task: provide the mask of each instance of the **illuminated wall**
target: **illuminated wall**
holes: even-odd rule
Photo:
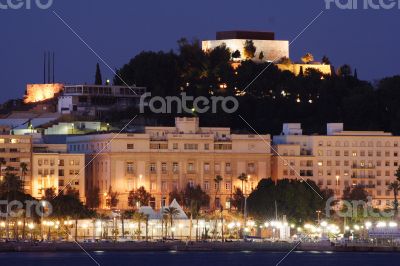
[[[56,83],[57,84],[27,84],[26,94],[25,97],[24,102],[27,103],[31,103],[38,102],[49,99],[53,98],[54,96],[62,90],[64,85]]]
[[[305,74],[307,69],[314,69],[320,71],[322,74],[327,75],[332,75],[332,70],[331,65],[317,64],[277,64],[277,67],[282,71],[289,71],[298,76],[302,67],[303,69],[303,73]]]
[[[256,48],[255,57],[252,59],[255,61],[260,61],[259,56],[260,52],[263,52],[264,57],[262,61],[275,61],[281,58],[285,57],[289,57],[289,42],[284,40],[253,40],[254,45]],[[244,48],[246,40],[238,39],[230,39],[228,40],[210,40],[202,41],[202,47],[203,51],[207,51],[212,50],[221,45],[225,44],[228,49],[232,52],[239,51],[242,57],[238,60],[245,60],[244,54]]]

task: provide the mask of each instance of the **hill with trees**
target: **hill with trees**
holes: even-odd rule
[[[144,51],[134,57],[116,72],[128,85],[146,86],[153,96],[174,96],[184,92],[188,95],[197,96],[236,96],[240,104],[239,110],[233,114],[218,113],[190,114],[200,116],[202,125],[207,126],[215,125],[229,126],[237,130],[243,130],[246,126],[238,115],[242,116],[259,131],[279,134],[283,123],[288,122],[299,122],[303,124],[307,134],[317,132],[324,133],[326,122],[344,122],[347,130],[386,130],[400,135],[400,108],[398,104],[400,100],[400,76],[389,77],[373,83],[358,79],[357,71],[346,65],[339,67],[333,76],[324,76],[319,71],[309,69],[297,76],[288,71],[280,71],[274,64],[264,63],[256,63],[251,60],[244,61],[236,69],[231,63],[237,56],[238,51],[229,51],[224,45],[205,53],[197,41],[190,42],[182,38],[178,43],[178,51],[160,52]],[[172,123],[176,113],[160,115],[148,113],[144,116],[155,123]],[[113,113],[111,119],[117,120],[130,117],[138,110],[131,110],[131,112]],[[113,83],[120,85],[125,84],[116,76]],[[324,55],[323,62],[330,62],[329,58]],[[311,54],[303,60],[311,60]],[[254,78],[262,72],[257,79]]]

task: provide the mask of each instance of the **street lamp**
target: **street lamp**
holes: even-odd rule
[[[317,210],[316,212],[317,214],[317,219],[319,225],[320,223],[320,218],[321,210]]]

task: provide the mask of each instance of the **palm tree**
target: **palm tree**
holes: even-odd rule
[[[215,195],[214,204],[215,208],[217,208],[216,203],[216,199],[220,189],[220,183],[221,183],[223,179],[222,176],[218,175],[216,177],[215,175],[214,181],[216,185],[216,191]]]
[[[242,192],[244,192],[244,182],[247,182],[248,177],[247,176],[245,173],[243,173],[239,175],[238,178],[241,182],[242,184]]]
[[[400,183],[398,181],[394,181],[388,185],[388,189],[389,191],[393,191],[394,196],[394,200],[393,205],[394,203],[395,216],[397,216],[399,203],[398,202],[398,198],[397,200],[398,193],[400,189]]]
[[[179,211],[177,208],[173,207],[169,207],[164,209],[164,213],[167,217],[169,220],[170,224],[171,236],[173,240],[174,238],[174,236],[172,228],[173,228],[173,219],[177,216],[178,216],[180,212]]]
[[[27,163],[23,162],[21,162],[20,165],[21,175],[23,187],[25,188],[25,177],[28,171],[28,167]]]
[[[141,236],[141,222],[144,221],[145,221],[147,227],[147,224],[148,216],[144,214],[141,212],[135,212],[133,217],[138,223],[138,229],[136,233],[138,240],[140,240]],[[147,228],[146,229],[147,231]]]
[[[6,164],[6,162],[4,158],[0,158],[0,175],[2,178],[2,166]]]
[[[134,212],[131,210],[125,210],[127,211],[123,211],[120,216],[121,218],[121,223],[122,237],[125,238],[125,224],[124,219],[132,219],[133,215],[134,217]]]
[[[396,171],[395,175],[398,182],[399,181],[400,183],[400,165],[399,167]]]

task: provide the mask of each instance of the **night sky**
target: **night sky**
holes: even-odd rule
[[[0,83],[1,89],[0,102],[22,96],[26,83],[41,83],[43,79],[43,50],[50,50],[56,52],[56,81],[67,83],[93,83],[96,62],[100,62],[90,50],[70,32],[52,12],[56,11],[113,68],[118,68],[142,50],[168,50],[177,48],[176,41],[182,37],[204,39],[214,39],[215,31],[238,29],[275,31],[277,39],[291,40],[302,31],[304,27],[324,9],[322,16],[291,46],[291,58],[295,60],[307,52],[311,52],[318,61],[325,53],[336,66],[347,63],[357,68],[359,77],[371,81],[387,76],[399,74],[400,62],[400,53],[399,48],[400,36],[398,32],[400,10],[396,8],[391,10],[341,10],[336,8],[325,10],[325,0],[243,0],[239,1],[209,0],[196,1],[184,0],[147,0],[143,1],[125,0],[55,0],[51,9],[41,10],[34,7],[30,10],[0,10]],[[114,76],[106,66],[101,65],[103,79]]]

